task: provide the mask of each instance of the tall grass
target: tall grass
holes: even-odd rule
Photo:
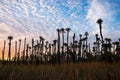
[[[38,65],[0,65],[0,80],[119,80],[120,78],[120,63],[113,63],[109,64],[109,63],[91,62],[93,63],[77,63],[61,64],[54,64]]]

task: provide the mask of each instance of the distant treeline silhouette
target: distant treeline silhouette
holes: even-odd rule
[[[8,63],[23,64],[38,64],[55,63],[59,63],[82,62],[100,61],[109,62],[115,62],[120,60],[120,39],[119,39],[115,42],[111,42],[113,41],[109,38],[104,38],[102,32],[102,24],[103,20],[102,19],[98,19],[97,22],[99,26],[100,33],[100,37],[98,34],[95,34],[95,40],[93,44],[92,50],[90,46],[92,44],[88,43],[88,39],[89,33],[87,32],[86,31],[84,35],[80,34],[79,36],[79,40],[77,42],[75,32],[72,38],[72,42],[70,44],[69,39],[69,34],[71,29],[69,28],[64,28],[58,29],[56,30],[58,34],[57,33],[58,37],[56,40],[53,40],[53,43],[49,43],[48,41],[44,41],[46,40],[41,36],[38,38],[40,39],[35,42],[33,38],[32,40],[31,47],[30,45],[26,43],[26,37],[24,40],[24,44],[22,52],[21,51],[21,39],[19,39],[19,45],[17,45],[17,41],[15,41],[15,54],[13,58],[11,60],[11,44],[12,46],[11,42],[13,38],[13,36],[8,36],[9,44],[8,53],[8,57],[6,61],[4,58],[6,42],[5,40],[4,43],[2,54],[2,60],[1,62],[5,63],[9,62]],[[65,31],[67,35],[67,41],[65,41],[64,37]],[[62,35],[62,37],[59,36]]]

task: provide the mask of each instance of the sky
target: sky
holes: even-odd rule
[[[94,36],[95,34],[99,34],[99,27],[97,23],[96,22],[99,18],[103,19],[103,25],[102,23],[103,31],[103,36],[112,39],[112,41],[117,41],[120,36],[120,0],[0,0],[0,46],[0,55],[2,51],[3,45],[3,41],[5,40],[7,41],[6,45],[8,43],[8,41],[7,37],[9,36],[13,36],[13,40],[12,41],[13,45],[11,46],[14,46],[14,41],[18,41],[18,39],[22,39],[22,43],[24,39],[26,36],[28,42],[30,43],[32,38],[37,39],[39,39],[39,36],[43,36],[47,41],[52,42],[52,40],[57,39],[57,34],[56,29],[59,28],[67,28],[67,27],[71,28],[70,35],[70,40],[75,32],[77,40],[79,38],[79,34],[83,34],[83,36],[86,31],[89,33],[89,42],[90,42],[94,41],[95,37]],[[8,45],[5,46],[9,47],[8,46]]]

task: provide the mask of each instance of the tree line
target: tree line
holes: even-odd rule
[[[31,41],[31,47],[26,41],[26,37],[24,40],[24,44],[22,52],[21,51],[21,39],[19,39],[18,43],[16,40],[15,43],[15,53],[14,58],[13,56],[11,60],[11,45],[14,45],[10,43],[13,39],[13,36],[8,36],[9,43],[8,44],[9,48],[8,49],[8,55],[7,60],[4,59],[6,43],[6,41],[4,41],[4,44],[2,52],[2,61],[3,63],[8,62],[10,62],[18,64],[35,64],[58,63],[62,63],[79,62],[83,62],[100,61],[108,62],[119,61],[120,59],[120,39],[116,40],[118,41],[112,42],[113,41],[109,38],[104,38],[102,32],[102,24],[103,20],[102,19],[98,19],[97,22],[98,26],[99,24],[100,36],[97,34],[95,34],[95,40],[93,44],[93,46],[91,49],[91,44],[89,43],[88,42],[89,33],[87,32],[86,31],[84,35],[80,34],[79,35],[79,40],[76,40],[76,37],[75,32],[72,38],[72,42],[70,44],[69,39],[69,34],[71,29],[70,28],[66,28],[56,29],[58,37],[56,38],[58,39],[53,40],[53,43],[49,43],[48,41],[45,41],[44,37],[40,36],[39,39],[40,40],[35,41],[33,38]],[[65,32],[67,35],[67,40],[65,41],[64,37]],[[62,35],[62,37],[59,36]]]

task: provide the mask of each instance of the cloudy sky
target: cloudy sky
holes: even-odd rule
[[[103,18],[103,33],[104,37],[112,38],[113,41],[117,40],[120,36],[120,0],[0,0],[0,46],[0,53],[1,53],[3,45],[3,41],[5,40],[8,41],[7,38],[10,35],[14,37],[13,42],[21,38],[22,39],[24,39],[26,37],[28,42],[30,42],[32,38],[38,39],[40,37],[38,36],[43,36],[45,39],[51,42],[52,40],[57,38],[57,34],[56,29],[64,27],[62,28],[70,27],[71,29],[70,35],[72,38],[73,33],[76,33],[77,38],[79,38],[79,33],[84,34],[86,31],[89,32],[89,40],[93,42],[94,36],[97,32],[99,35],[99,29],[98,24],[96,24],[97,19],[101,18],[102,20]]]

